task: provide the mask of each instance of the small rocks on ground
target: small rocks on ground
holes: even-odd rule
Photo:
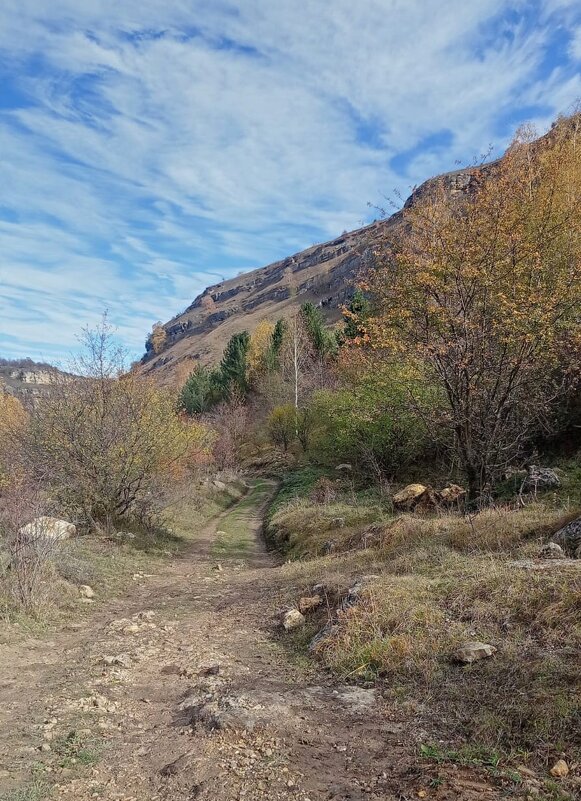
[[[452,657],[454,661],[466,664],[470,664],[483,659],[491,657],[495,654],[497,650],[494,646],[484,643],[476,641],[471,641],[462,644],[453,652]]]
[[[113,666],[117,666],[125,668],[131,667],[132,663],[131,657],[127,654],[120,654],[118,655],[109,655],[103,656],[101,660],[104,665],[109,667]]]

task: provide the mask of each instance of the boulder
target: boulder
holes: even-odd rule
[[[68,539],[76,535],[76,527],[72,523],[49,516],[40,516],[24,526],[20,529],[19,533],[32,541],[40,539],[44,539],[58,541]]]
[[[317,595],[301,597],[298,603],[298,609],[301,614],[305,614],[312,610],[317,608],[321,606],[323,602],[321,595],[315,594]]]
[[[450,484],[438,493],[440,501],[445,505],[449,506],[457,503],[466,496],[467,492],[464,488],[456,484]]]
[[[541,550],[539,556],[543,559],[560,559],[565,557],[565,554],[561,546],[554,542],[548,542]]]
[[[95,595],[94,590],[88,585],[80,585],[78,589],[79,589],[79,593],[82,598],[89,599],[93,599]]]
[[[345,525],[345,518],[343,517],[336,517],[338,518],[333,518],[331,521],[331,525],[335,528],[343,528]]]
[[[282,616],[281,624],[286,631],[292,630],[305,624],[305,617],[298,609],[294,608],[284,612]]]
[[[553,536],[551,544],[556,544],[563,550],[566,555],[575,558],[581,558],[581,516],[562,528]]]
[[[397,509],[409,510],[415,507],[425,495],[428,491],[428,487],[421,484],[411,484],[394,494],[393,499],[392,499],[394,507]]]
[[[561,487],[561,482],[557,474],[553,469],[540,467],[532,464],[528,469],[528,473],[523,482],[523,491],[532,492],[554,489]]]
[[[465,664],[471,664],[482,659],[492,657],[497,650],[494,646],[476,641],[465,642],[455,650],[452,655],[453,660]]]

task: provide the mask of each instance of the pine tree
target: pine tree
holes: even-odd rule
[[[247,373],[247,359],[250,342],[250,336],[248,330],[232,335],[225,349],[220,366],[220,380],[225,396],[230,397],[237,392],[243,396],[247,394],[249,389]]]

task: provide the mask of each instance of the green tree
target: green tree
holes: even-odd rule
[[[355,291],[353,296],[349,304],[344,310],[345,323],[342,335],[343,341],[351,341],[355,340],[363,335],[365,322],[369,317],[371,309],[370,303],[361,289],[358,287]]]
[[[189,414],[201,414],[207,412],[222,399],[221,377],[218,371],[210,369],[199,364],[194,369],[186,381],[180,393],[180,406]]]
[[[244,397],[249,392],[247,358],[250,345],[250,336],[247,330],[232,336],[226,346],[219,369],[221,384],[226,398],[237,392]]]
[[[280,357],[284,341],[287,326],[284,320],[279,319],[276,323],[272,332],[270,346],[267,355],[267,363],[269,371],[275,371],[280,369]]]
[[[329,331],[326,326],[324,318],[320,309],[310,302],[301,305],[301,313],[310,339],[314,350],[319,358],[323,359],[335,353],[337,349],[337,339],[333,332]]]

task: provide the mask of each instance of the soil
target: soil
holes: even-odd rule
[[[261,538],[263,504],[249,511],[245,524],[253,539],[243,558],[232,556],[217,562],[212,546],[229,510],[211,523],[183,556],[128,588],[123,597],[97,604],[91,617],[48,638],[0,647],[0,800],[36,801],[49,792],[50,798],[113,801],[277,799],[355,801],[359,799],[494,799],[503,795],[497,781],[482,769],[433,764],[419,756],[420,743],[433,740],[437,727],[424,709],[386,701],[379,689],[340,683],[290,652],[277,623],[277,611],[287,590],[275,556],[266,551]]]

